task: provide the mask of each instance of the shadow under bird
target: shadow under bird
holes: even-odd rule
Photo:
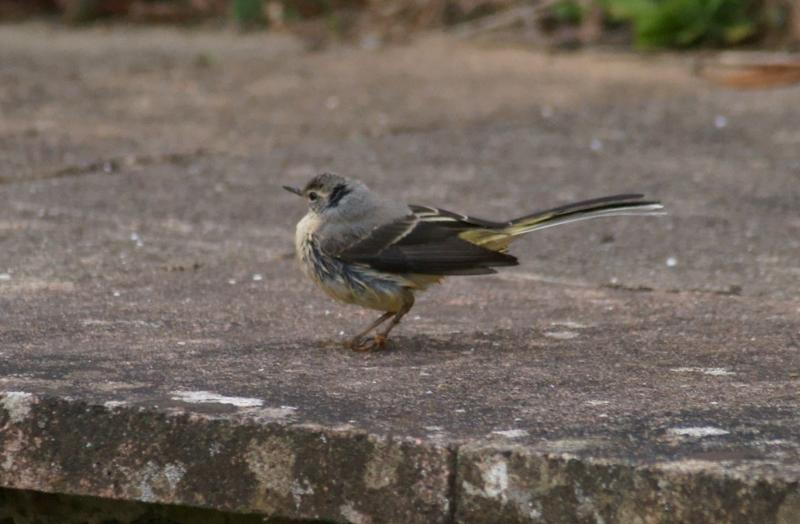
[[[506,252],[511,242],[523,234],[575,221],[605,216],[665,214],[659,201],[649,201],[639,194],[623,194],[582,201],[528,214],[510,221],[494,222],[427,206],[408,205],[380,197],[360,181],[328,173],[315,176],[303,189],[283,186],[287,190],[307,200],[309,211],[297,224],[295,240],[296,252],[303,271],[327,294],[337,300],[384,312],[379,318],[344,345],[356,351],[367,351],[384,346],[390,332],[413,306],[416,294],[447,276],[493,274],[497,267],[518,265],[518,259]],[[388,322],[382,331],[376,330]]]

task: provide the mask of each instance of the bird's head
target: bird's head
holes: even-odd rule
[[[318,214],[336,214],[351,200],[358,197],[360,193],[368,191],[362,182],[329,173],[324,173],[316,176],[306,184],[303,189],[289,186],[283,186],[284,189],[306,199],[311,212]]]

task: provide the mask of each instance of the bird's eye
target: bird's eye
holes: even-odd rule
[[[308,199],[311,201],[316,201],[318,198],[318,194],[315,192],[310,192],[308,195]]]

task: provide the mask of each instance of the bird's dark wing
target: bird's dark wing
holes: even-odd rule
[[[464,230],[477,227],[480,228],[493,229],[503,227],[508,224],[490,221],[457,213],[439,208],[417,205],[410,205],[413,214],[421,220],[425,222],[436,223],[449,227],[458,227]]]
[[[374,229],[367,235],[334,255],[347,262],[363,264],[378,270],[396,273],[414,273],[436,275],[469,275],[495,273],[493,267],[518,265],[517,259],[513,256],[483,248],[458,237],[461,232],[475,228],[490,229],[501,225],[495,223],[472,218],[438,209],[412,205],[411,214]]]

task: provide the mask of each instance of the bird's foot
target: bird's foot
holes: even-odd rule
[[[345,347],[360,352],[369,352],[378,349],[382,349],[386,346],[387,337],[383,335],[377,334],[370,337],[362,337],[351,340],[345,343]]]

